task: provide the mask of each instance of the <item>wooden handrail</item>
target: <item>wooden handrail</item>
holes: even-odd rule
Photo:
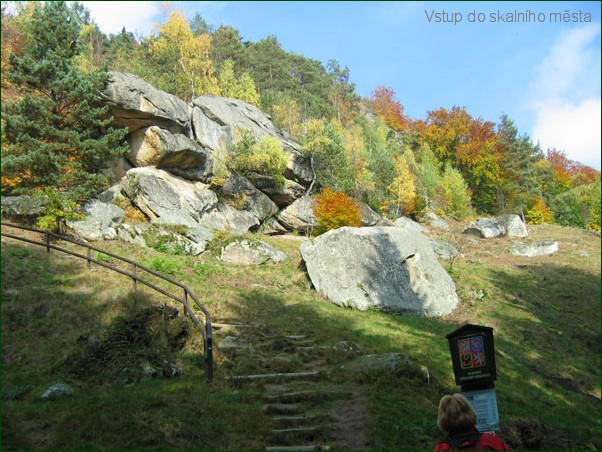
[[[134,291],[136,291],[138,282],[182,304],[185,310],[204,337],[204,350],[208,382],[213,380],[213,354],[212,321],[210,313],[202,304],[190,289],[183,284],[136,262],[90,245],[52,232],[4,222],[0,222],[1,226],[36,232],[45,235],[45,241],[37,241],[1,231],[0,235],[17,240],[46,247],[48,253],[52,249],[87,260],[88,268],[93,263],[131,278],[133,282]],[[182,289],[183,297],[172,294],[153,283],[142,278],[138,274],[139,268]],[[91,257],[91,251],[95,251],[132,265],[132,272],[123,270]],[[82,254],[57,246],[51,242],[51,238],[62,240],[86,248],[86,254]],[[188,296],[192,299],[205,317],[204,328],[188,302]]]

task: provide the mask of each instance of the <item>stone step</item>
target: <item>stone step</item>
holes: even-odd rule
[[[309,423],[314,425],[318,423],[328,423],[333,422],[334,418],[329,414],[323,413],[324,414],[307,415],[285,416],[276,416],[272,417],[273,423],[280,426],[301,426]]]
[[[321,441],[327,441],[329,432],[333,430],[333,427],[329,425],[324,425],[320,426],[300,427],[282,429],[275,429],[271,431],[271,438],[272,442],[276,442],[283,445],[293,445],[303,443],[313,443]]]
[[[232,376],[225,378],[229,381],[243,382],[246,381],[275,381],[282,380],[305,379],[321,378],[325,372],[317,370],[315,371],[284,373],[259,374],[249,375],[240,375]]]
[[[281,451],[285,452],[290,451],[319,451],[330,450],[329,446],[326,446],[318,444],[311,444],[309,445],[287,446],[272,446],[264,448],[267,451]]]
[[[321,400],[330,400],[334,398],[339,398],[348,397],[351,393],[342,391],[314,391],[309,390],[305,391],[298,391],[265,396],[268,401],[277,401],[281,403],[294,403],[306,401]]]
[[[266,415],[276,415],[289,416],[296,415],[300,416],[304,412],[306,411],[306,406],[299,404],[294,404],[286,403],[288,404],[278,403],[271,403],[273,404],[268,404],[263,407],[262,410]]]

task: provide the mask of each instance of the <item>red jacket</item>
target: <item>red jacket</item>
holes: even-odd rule
[[[477,430],[473,430],[449,436],[446,441],[440,443],[435,447],[435,451],[471,450],[494,450],[499,451],[510,450],[503,440],[494,434],[490,433],[485,433],[479,434]]]

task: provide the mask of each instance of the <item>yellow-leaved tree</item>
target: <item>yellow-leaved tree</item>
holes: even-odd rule
[[[414,157],[412,151],[408,149],[402,154],[396,157],[394,161],[395,173],[396,176],[388,188],[390,198],[390,202],[387,206],[394,211],[389,213],[398,216],[404,214],[406,215],[414,212],[416,200],[416,187],[412,170],[414,163]]]
[[[253,80],[247,71],[243,72],[239,78],[236,78],[234,71],[234,62],[231,58],[223,62],[223,66],[219,76],[219,86],[222,96],[236,98],[244,101],[256,106],[259,106],[260,98]]]
[[[168,19],[160,28],[158,34],[150,40],[150,50],[153,58],[172,70],[161,75],[170,79],[164,86],[170,86],[174,94],[188,101],[197,96],[206,94],[221,95],[218,82],[210,55],[211,47],[211,37],[206,33],[195,37],[182,11],[173,11]]]

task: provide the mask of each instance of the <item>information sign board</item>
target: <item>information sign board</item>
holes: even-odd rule
[[[500,430],[500,425],[495,388],[490,388],[488,389],[466,391],[462,391],[462,395],[466,398],[471,405],[477,416],[477,429],[481,432],[496,432]]]

